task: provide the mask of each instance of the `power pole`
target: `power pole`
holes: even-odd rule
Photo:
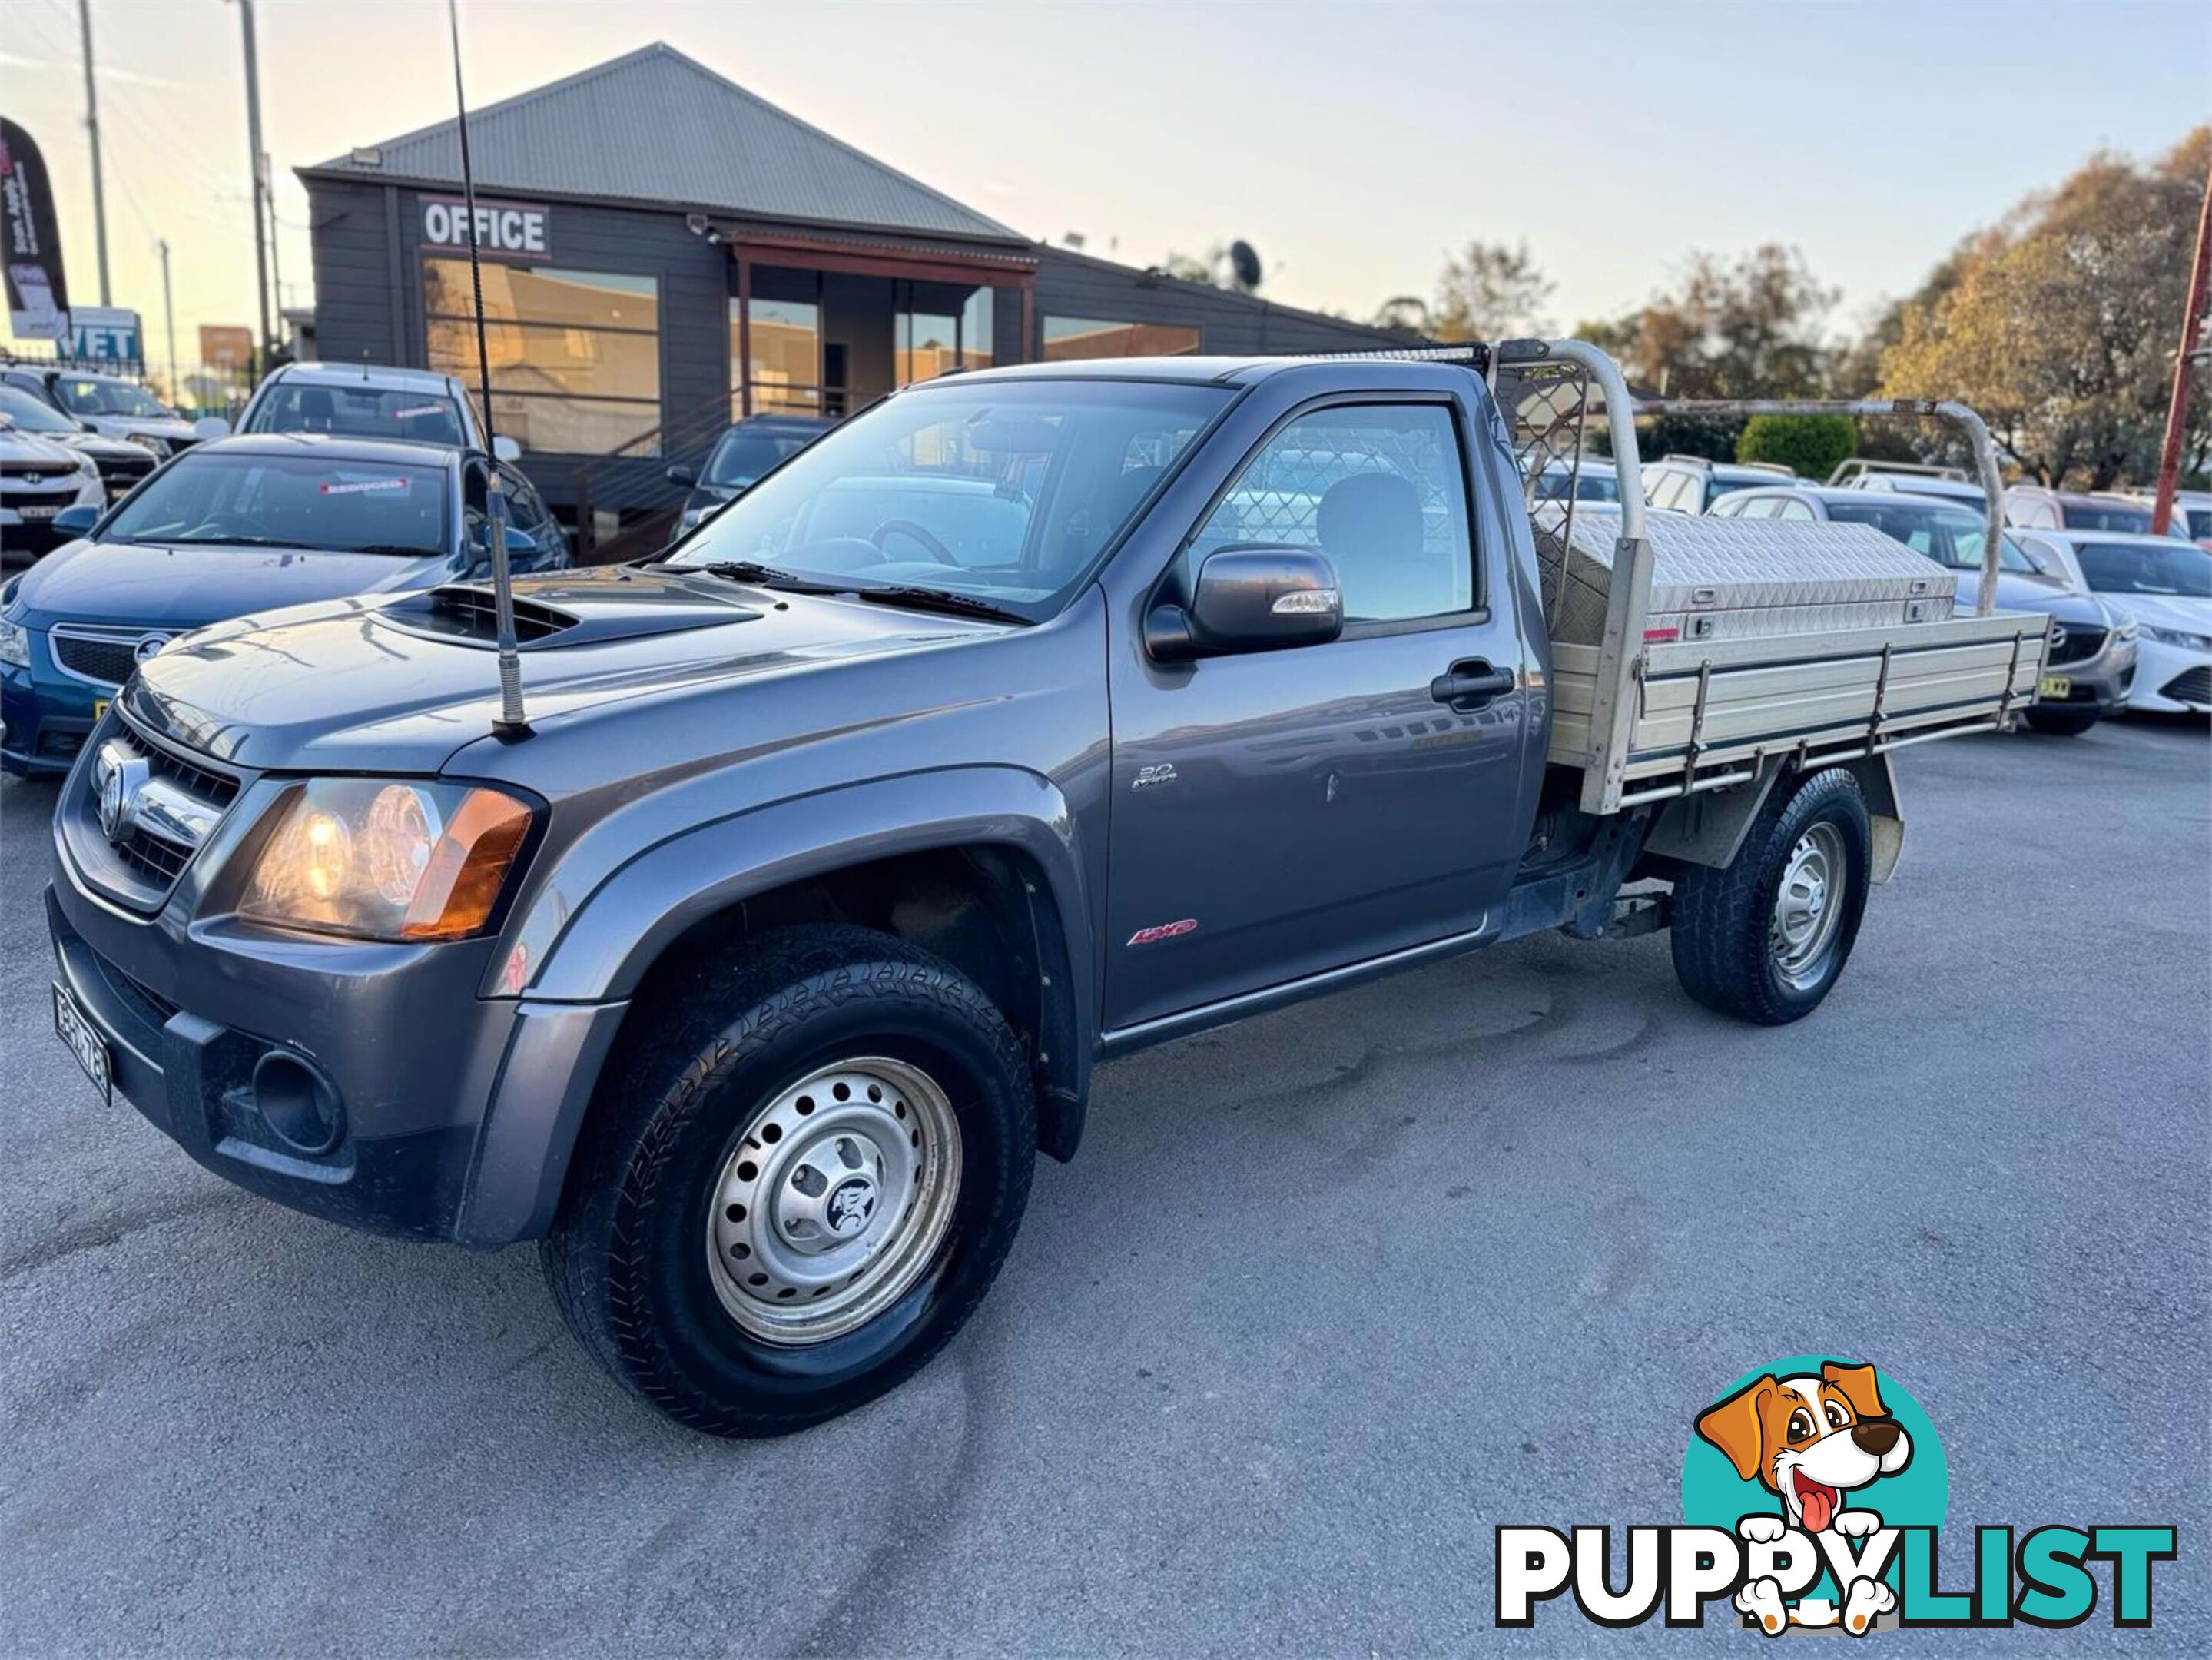
[[[259,331],[258,359],[252,377],[257,384],[267,364],[272,344],[269,298],[269,252],[264,234],[264,210],[266,194],[258,88],[258,62],[252,0],[239,0],[241,12],[252,176]]]
[[[2178,480],[2179,459],[2189,407],[2191,360],[2200,350],[2197,338],[2200,323],[2204,315],[2209,264],[2212,264],[2212,175],[2209,175],[2197,227],[2192,274],[2186,300],[2156,488],[2152,529],[2154,535],[2167,533]]]
[[[169,400],[173,405],[180,403],[180,384],[178,377],[173,313],[170,276],[170,246],[166,239],[160,239],[156,244],[161,266],[162,285],[167,347]]]
[[[112,304],[102,165],[88,0],[79,0],[82,48],[87,108],[86,125],[89,141],[100,296],[103,308]]]

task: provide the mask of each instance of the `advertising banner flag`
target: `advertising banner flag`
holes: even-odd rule
[[[11,330],[16,337],[63,339],[68,332],[68,297],[51,178],[40,149],[24,130],[11,121],[0,119],[0,265],[4,265],[6,295]]]

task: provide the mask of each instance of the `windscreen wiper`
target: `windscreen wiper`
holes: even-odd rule
[[[1033,619],[1010,608],[960,593],[909,585],[884,585],[854,587],[852,591],[856,598],[872,603],[1027,625]]]
[[[673,569],[698,570],[726,579],[775,589],[808,594],[833,594],[851,592],[848,587],[808,578],[771,566],[749,561],[723,561],[694,566],[677,566]]]

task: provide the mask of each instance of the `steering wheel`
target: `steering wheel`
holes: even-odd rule
[[[950,549],[932,531],[909,519],[896,518],[880,524],[870,536],[870,541],[888,558],[884,544],[886,538],[894,534],[902,534],[920,544],[935,562],[955,567],[959,562]]]

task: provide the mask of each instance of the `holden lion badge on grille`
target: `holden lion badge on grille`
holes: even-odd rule
[[[97,762],[98,817],[102,833],[112,842],[118,842],[131,829],[135,818],[139,792],[151,773],[149,764],[143,757],[118,757],[111,751],[103,751]]]

